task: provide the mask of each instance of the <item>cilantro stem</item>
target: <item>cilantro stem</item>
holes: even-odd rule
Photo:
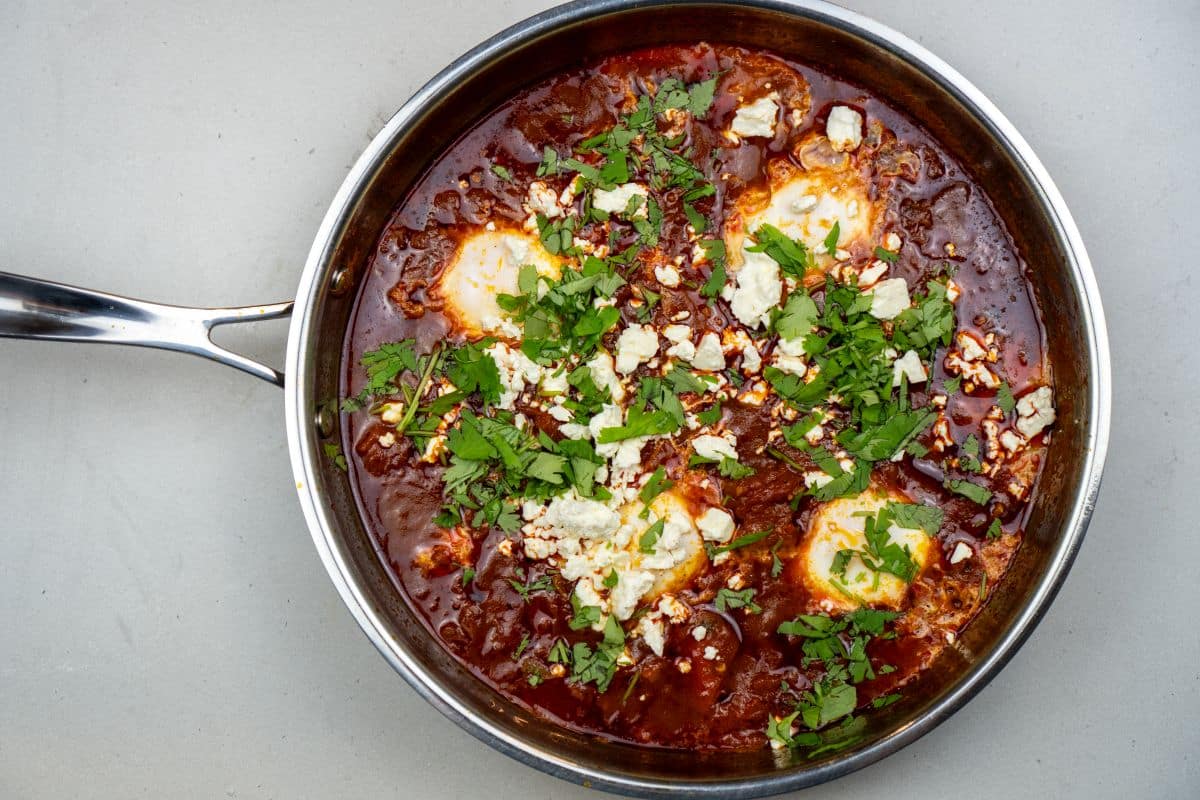
[[[767,447],[765,451],[768,455],[784,463],[791,468],[801,473],[805,471],[798,462],[788,456],[776,448],[771,447]]]
[[[442,346],[439,341],[430,354],[428,362],[414,390],[408,403],[403,416],[395,428],[395,433],[402,436],[414,419],[419,405],[419,401],[427,389],[433,373],[440,362],[442,354]]]

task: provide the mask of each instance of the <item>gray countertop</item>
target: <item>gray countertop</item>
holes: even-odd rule
[[[151,351],[0,341],[0,543],[0,798],[246,797],[596,798],[600,795],[544,776],[486,748],[439,715],[397,677],[362,636],[325,576],[297,507],[284,438],[281,392],[259,381],[198,359]],[[863,2],[848,3],[918,39],[978,84],[1024,133],[1059,184],[1088,244],[1107,306],[1115,369],[1115,411],[1108,470],[1092,527],[1069,581],[1039,629],[1003,673],[960,713],[902,753],[803,797],[1163,798],[1200,797],[1200,563],[1194,502],[1200,487],[1199,379],[1192,349],[1200,317],[1195,249],[1200,136],[1199,6],[1194,2]],[[185,305],[249,304],[290,298],[319,219],[352,161],[395,108],[444,64],[495,31],[548,5],[542,2],[174,3],[18,2],[0,4],[0,268]],[[230,336],[244,350],[279,363],[287,330],[282,322]]]

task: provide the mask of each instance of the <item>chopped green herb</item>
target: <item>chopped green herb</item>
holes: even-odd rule
[[[718,611],[724,612],[733,609],[745,609],[748,613],[757,614],[762,612],[761,607],[754,603],[753,598],[757,591],[753,588],[748,588],[738,591],[727,588],[720,588],[717,593],[715,600],[715,605]]]
[[[947,480],[944,485],[950,491],[965,497],[980,505],[986,505],[990,500],[992,496],[992,492],[985,488],[967,480]]]
[[[1015,407],[1016,402],[1011,389],[1007,382],[1002,382],[997,392],[996,399],[997,404],[1005,414],[1011,413]]]

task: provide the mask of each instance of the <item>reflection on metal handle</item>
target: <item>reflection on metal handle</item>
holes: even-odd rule
[[[0,272],[0,337],[110,343],[151,347],[195,354],[236,368],[282,387],[285,377],[280,371],[218,346],[211,339],[211,330],[218,325],[274,319],[290,316],[293,302],[234,308],[191,308],[152,303],[8,273]]]

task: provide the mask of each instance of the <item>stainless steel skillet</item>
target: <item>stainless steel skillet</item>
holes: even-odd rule
[[[344,182],[319,229],[293,303],[237,309],[186,309],[145,303],[0,273],[0,336],[114,342],[180,350],[219,360],[284,387],[287,431],[300,502],[318,551],[343,599],[371,641],[416,690],[467,730],[509,755],[567,780],[642,796],[756,797],[812,785],[856,770],[912,742],[954,712],[998,672],[1027,637],[1057,592],[1081,542],[1100,481],[1109,427],[1110,366],[1103,313],[1088,258],[1071,217],[1045,170],[1019,134],[977,89],[920,45],[868,19],[822,2],[731,2],[592,0],[556,8],[518,24],[462,56],[410,99],[371,143]],[[580,61],[632,47],[701,40],[759,46],[822,67],[891,100],[934,134],[984,184],[1028,263],[1044,310],[1060,416],[1038,502],[1011,573],[983,613],[902,701],[871,717],[871,736],[856,748],[807,763],[786,752],[692,753],[642,749],[599,740],[547,725],[478,682],[447,655],[405,607],[359,520],[346,478],[323,457],[322,444],[340,439],[336,419],[319,409],[338,389],[342,338],[359,281],[387,217],[431,160],[459,132],[519,89]],[[218,347],[207,338],[213,326],[292,314],[284,374]]]

